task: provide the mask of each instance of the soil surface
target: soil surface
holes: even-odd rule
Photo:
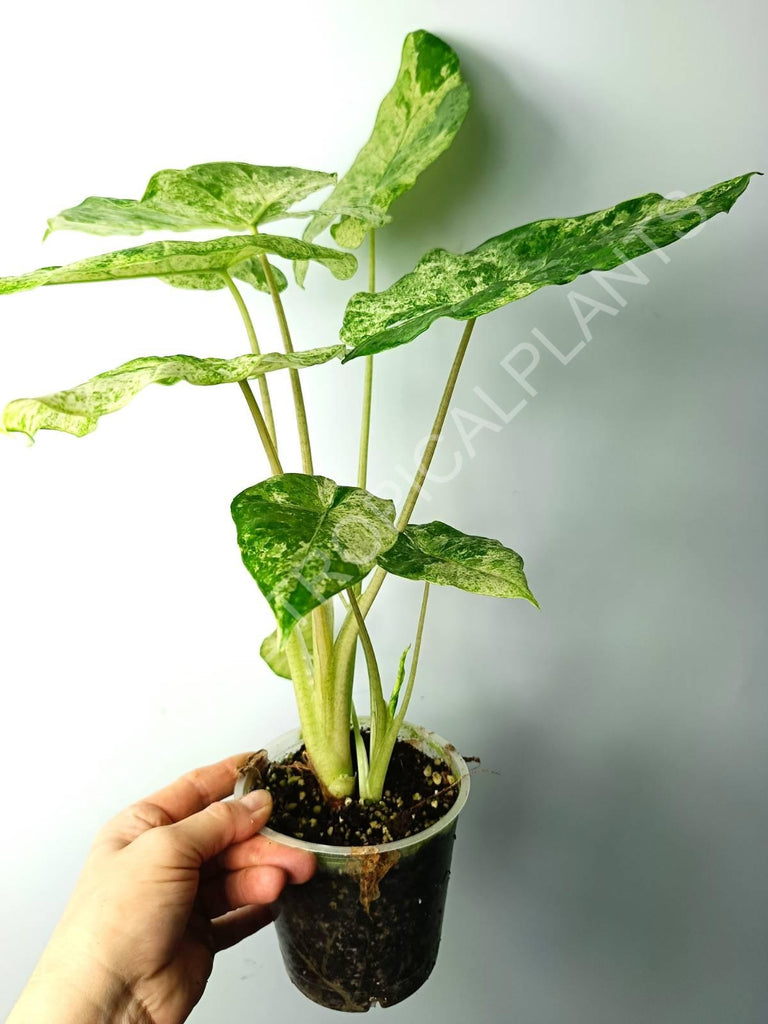
[[[290,758],[267,765],[264,786],[273,796],[274,808],[268,825],[281,833],[312,842],[342,846],[366,846],[392,842],[423,831],[443,817],[454,803],[458,794],[459,780],[445,761],[429,758],[407,741],[398,741],[392,757],[382,801],[365,805],[352,797],[331,804],[325,800],[319,785],[308,765],[304,748]]]

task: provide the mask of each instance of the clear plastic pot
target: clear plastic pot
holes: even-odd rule
[[[376,846],[348,847],[308,842],[265,828],[262,833],[274,842],[314,852],[319,863],[313,879],[304,885],[286,887],[279,900],[276,927],[283,959],[290,979],[311,1000],[339,1011],[364,1012],[374,1005],[391,1006],[410,996],[427,980],[437,960],[457,818],[468,797],[470,785],[468,766],[451,744],[423,728],[405,723],[399,736],[431,757],[446,760],[459,780],[458,796],[452,807],[435,825],[409,838]],[[300,732],[295,730],[271,742],[267,748],[270,760],[278,760],[301,749]],[[239,779],[236,795],[242,795],[254,786],[252,777]]]

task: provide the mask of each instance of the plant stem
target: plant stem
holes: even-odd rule
[[[404,720],[414,687],[418,665],[429,596],[430,584],[425,582],[413,651],[408,681],[400,708],[394,720],[394,729],[398,732]]]
[[[358,487],[365,489],[367,481],[368,462],[372,401],[373,371],[373,356],[366,356],[365,363],[362,415],[360,435],[358,470]],[[375,229],[371,228],[369,232],[369,270],[368,289],[370,293],[375,292]]]
[[[222,275],[237,305],[244,323],[252,352],[256,355],[260,355],[261,351],[250,314],[240,292],[229,273],[225,270]],[[258,380],[259,390],[264,412],[264,416],[270,435],[276,453],[278,449],[276,431],[269,389],[266,375],[262,375]]]
[[[342,726],[333,716],[333,676],[330,671],[333,658],[333,635],[325,608],[315,608],[311,615],[315,674],[315,695],[320,708],[318,729],[310,734],[305,731],[305,745],[320,778],[335,796],[348,795],[350,786],[354,786],[349,749],[349,713]],[[309,476],[314,473],[305,404],[299,374],[296,369],[289,369],[301,453],[302,471]],[[279,290],[266,254],[262,253],[259,258],[273,303],[285,352],[289,354],[295,352]],[[333,720],[328,722],[329,713]]]
[[[326,603],[312,610],[313,642],[313,655],[316,672],[316,682],[322,687],[328,674],[329,663],[332,656],[333,636],[331,620],[329,620],[329,613],[331,609],[330,602]]]
[[[365,792],[361,789],[361,798],[376,801],[380,800],[383,790],[390,761],[412,694],[416,677],[430,585],[425,584],[414,645],[414,651],[406,690],[399,712],[393,716],[388,710],[385,727],[377,734],[375,746],[373,728],[371,732],[370,751],[367,766]]]
[[[368,278],[368,291],[372,293],[376,290],[375,286],[376,280],[375,268],[376,248],[376,240],[375,229],[371,228],[369,232],[369,255]]]
[[[431,433],[404,507],[397,522],[398,529],[402,530],[407,525],[428,472],[455,387],[461,366],[468,346],[475,320],[471,318],[464,329],[440,402]],[[351,689],[352,685],[350,667],[353,662],[357,639],[357,621],[353,614],[348,613],[336,639],[335,650],[335,661],[337,686],[343,678],[347,680],[344,696],[348,704],[351,699]],[[359,597],[358,610],[363,618],[367,615],[387,575],[379,566],[375,571],[367,588]]]
[[[357,623],[361,642],[366,660],[369,678],[372,725],[372,736],[374,723],[383,716],[386,717],[386,705],[384,700],[380,673],[371,638],[362,615],[353,589],[348,587],[347,592],[353,613]]]
[[[282,475],[283,470],[268,427],[248,381],[245,380],[238,382],[250,410],[261,439],[273,475]]]
[[[313,685],[312,673],[305,645],[301,639],[300,630],[296,627],[288,638],[285,648],[301,724],[302,735],[312,768],[326,793],[334,798],[342,798],[353,795],[355,783],[349,740],[349,719],[347,720],[346,743],[341,746],[328,742],[322,718],[322,698],[317,687]]]
[[[358,716],[353,702],[351,706],[351,713],[356,753],[357,767],[358,787],[362,799],[362,794],[368,791],[368,776],[369,766],[368,757],[361,731]]]
[[[471,318],[467,323],[448,376],[431,432],[414,479],[396,524],[398,530],[402,531],[409,522],[431,465],[466,351],[476,320]],[[387,575],[384,569],[376,568],[370,583],[361,597],[360,606],[363,615],[367,614]]]
[[[289,369],[292,390],[301,451],[302,469],[305,474],[313,475],[313,465],[304,398],[298,371],[294,369]],[[261,253],[259,258],[271,295],[281,334],[284,349],[286,353],[293,353],[294,349],[281,298],[266,254]]]
[[[370,721],[369,750],[365,771],[358,771],[358,787],[360,800],[380,799],[381,791],[374,795],[371,791],[371,782],[372,770],[382,761],[382,750],[386,764],[389,760],[386,750],[388,746],[391,720],[384,699],[379,668],[370,636],[359,608],[353,587],[346,590],[357,624],[361,644],[365,656],[369,682],[371,716]],[[352,701],[353,721],[356,731],[356,745],[359,726]]]
[[[428,473],[447,414],[461,367],[472,333],[476,321],[475,318],[468,320],[449,374],[431,432],[414,479],[396,524],[398,529],[402,530],[408,524]]]

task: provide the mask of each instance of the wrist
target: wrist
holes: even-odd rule
[[[50,957],[46,951],[5,1024],[99,1024],[153,1024],[143,1007],[122,980],[106,971],[98,964],[76,964]]]

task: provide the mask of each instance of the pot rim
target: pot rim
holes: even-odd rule
[[[403,851],[426,842],[452,825],[467,801],[470,788],[469,767],[454,746],[435,732],[409,722],[404,722],[397,736],[401,739],[420,742],[427,748],[432,747],[434,751],[449,762],[460,782],[459,791],[454,803],[444,816],[426,829],[400,840],[367,846],[343,846],[313,842],[293,837],[279,832],[266,825],[259,834],[281,845],[304,850],[320,855],[342,857],[358,857],[363,853],[390,853]],[[293,748],[299,747],[302,741],[300,728],[295,728],[267,743],[267,750],[271,759],[283,756]],[[250,791],[252,778],[247,774],[238,778],[234,792],[236,799]],[[369,718],[365,716],[360,718],[360,725],[369,724]]]

